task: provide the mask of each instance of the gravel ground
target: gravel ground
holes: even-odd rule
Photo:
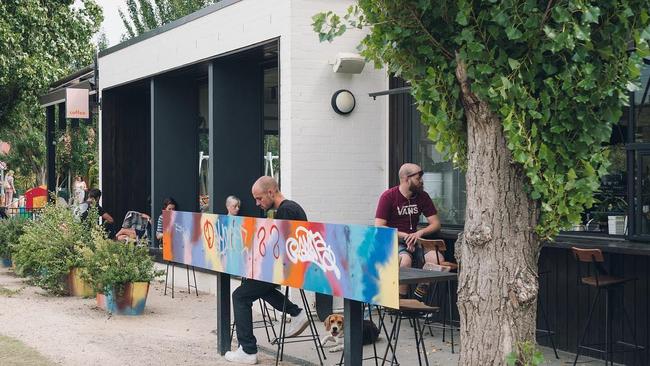
[[[212,295],[202,294],[198,297],[177,290],[175,298],[163,295],[164,285],[159,281],[154,282],[150,288],[144,315],[132,317],[124,316],[112,316],[95,306],[95,300],[70,297],[51,297],[39,288],[27,285],[25,279],[16,277],[10,269],[0,267],[0,337],[0,365],[7,365],[158,365],[230,365],[216,352],[216,336],[213,332],[216,324],[216,298]],[[260,364],[270,364],[274,361],[271,356],[260,353]],[[14,350],[20,350],[25,358],[8,358]],[[36,361],[23,363],[31,357]]]

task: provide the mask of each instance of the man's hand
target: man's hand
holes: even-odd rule
[[[407,250],[412,253],[415,249],[415,246],[418,242],[418,238],[419,240],[422,236],[422,232],[423,231],[419,230],[411,234],[409,234],[403,233],[404,243],[406,243],[406,250]]]
[[[416,246],[418,239],[422,238],[422,232],[419,230],[414,233],[408,234],[405,235],[404,239],[407,246],[407,250],[412,253],[415,249],[415,244]]]

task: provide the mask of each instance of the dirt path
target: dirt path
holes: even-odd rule
[[[150,289],[144,316],[135,317],[111,316],[95,306],[95,300],[69,297],[50,297],[39,288],[26,285],[24,279],[16,277],[9,269],[0,268],[0,335],[16,339],[31,347],[55,364],[70,365],[228,365],[216,352],[216,337],[213,332],[215,328],[216,300],[213,295],[202,294],[198,297],[177,290],[176,297],[163,296],[164,285],[156,281]],[[272,357],[259,353],[260,364],[272,363]],[[0,359],[9,346],[0,343]]]

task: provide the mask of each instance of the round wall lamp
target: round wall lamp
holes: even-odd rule
[[[332,107],[336,113],[343,115],[349,114],[354,110],[356,103],[354,95],[348,90],[342,89],[334,93],[331,99],[331,103]]]

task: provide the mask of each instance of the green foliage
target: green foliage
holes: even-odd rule
[[[45,177],[45,116],[35,97],[27,95],[24,100],[14,107],[7,117],[10,122],[0,125],[0,137],[11,145],[11,149],[8,155],[1,158],[7,163],[9,168],[15,170],[15,186],[21,190],[44,183]]]
[[[94,251],[88,250],[84,251],[84,268],[82,272],[82,277],[92,285],[96,292],[104,292],[107,287],[121,289],[125,283],[132,282],[149,282],[164,272],[156,271],[152,260],[149,254],[146,246],[140,246],[132,242],[126,243],[111,240],[104,237],[96,237],[96,247]]]
[[[24,228],[28,222],[28,219],[17,216],[0,220],[0,258],[11,258],[13,249],[18,243],[19,238],[24,233]]]
[[[94,51],[91,41],[92,35],[97,31],[102,20],[101,8],[92,0],[82,0],[80,6],[73,6],[73,1],[49,0],[2,0],[0,4],[0,75],[0,126],[10,124],[12,113],[16,107],[31,97],[32,101],[53,82],[65,75],[75,64],[90,64]]]
[[[13,258],[16,265],[16,272],[21,276],[30,275],[35,283],[53,294],[59,295],[65,294],[66,288],[64,280],[71,268],[83,266],[83,259],[82,252],[88,248],[92,250],[94,243],[92,239],[99,229],[97,224],[91,224],[97,222],[97,212],[90,213],[86,223],[78,222],[69,209],[52,205],[46,205],[40,218],[27,224],[13,252]]]
[[[599,186],[599,177],[607,173],[608,162],[602,146],[610,137],[612,125],[620,119],[623,105],[628,102],[628,92],[636,88],[635,81],[639,78],[642,58],[648,56],[649,21],[648,0],[572,0],[539,2],[526,0],[482,1],[359,0],[344,17],[328,12],[315,15],[313,25],[322,40],[330,41],[349,27],[373,26],[361,43],[362,54],[377,65],[386,65],[389,71],[411,82],[423,123],[429,126],[429,137],[437,143],[436,147],[459,167],[465,167],[468,147],[465,110],[455,72],[458,59],[466,65],[472,96],[488,103],[492,111],[501,121],[513,162],[520,167],[531,198],[540,201],[541,211],[537,233],[544,239],[552,238],[560,229],[579,221],[581,211],[594,205],[593,193]],[[628,52],[631,41],[637,48]]]
[[[88,184],[96,180],[96,175],[92,174],[98,165],[97,126],[97,119],[95,115],[90,124],[81,122],[78,127],[72,128],[69,123],[65,131],[57,131],[56,136],[57,145],[56,154],[56,159],[57,175],[61,180],[67,178],[70,171],[72,181],[76,175],[89,178]]]
[[[538,349],[534,343],[528,341],[524,342],[517,343],[516,349],[509,354],[506,359],[507,366],[538,366],[543,364],[544,360],[542,352]]]
[[[148,31],[156,28],[194,12],[208,5],[218,2],[219,0],[152,0],[126,0],[126,13],[120,9],[118,11],[127,32],[122,36],[122,40],[127,40],[135,37]]]

